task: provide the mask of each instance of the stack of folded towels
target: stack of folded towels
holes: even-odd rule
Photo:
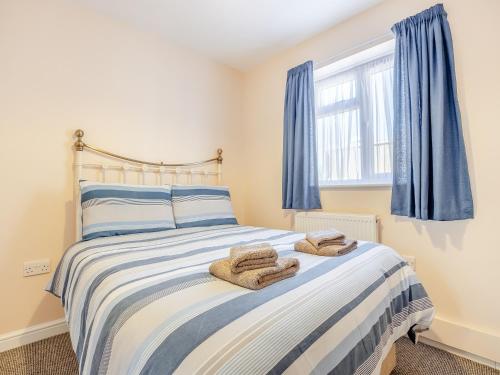
[[[219,278],[237,285],[250,289],[261,289],[276,282],[295,275],[299,268],[299,261],[294,258],[279,258],[275,249],[269,243],[262,243],[253,245],[239,246],[231,248],[229,258],[223,259],[215,262],[210,265],[209,270],[211,274]]]
[[[297,251],[323,256],[338,256],[346,254],[357,248],[357,241],[346,239],[344,234],[336,230],[332,229],[333,230],[326,230],[310,232],[306,234],[306,239],[300,241],[295,244],[295,250]]]

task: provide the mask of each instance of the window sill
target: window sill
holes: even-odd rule
[[[368,183],[347,183],[327,184],[323,184],[319,186],[321,190],[325,190],[346,189],[360,189],[379,188],[388,189],[392,188],[392,182],[378,182]]]

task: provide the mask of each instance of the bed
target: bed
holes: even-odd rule
[[[393,342],[408,332],[427,328],[433,320],[434,307],[414,272],[392,248],[376,243],[360,242],[357,250],[340,257],[319,257],[293,251],[293,243],[305,237],[303,233],[265,228],[236,225],[215,225],[99,238],[77,242],[65,252],[46,290],[61,299],[81,374],[307,374],[389,374],[395,363]],[[269,241],[281,255],[299,258],[301,267],[297,275],[260,290],[248,290],[216,278],[207,271],[211,262],[226,257],[231,246]],[[213,177],[220,183],[222,156],[220,151],[214,160],[217,165]],[[75,144],[77,152],[84,152],[83,131]],[[77,157],[76,178],[80,179],[83,162]],[[160,162],[158,168],[163,174],[170,167]],[[205,169],[199,175],[204,178],[210,175]],[[176,166],[173,170],[177,175],[184,173]],[[195,175],[190,164],[189,176]]]

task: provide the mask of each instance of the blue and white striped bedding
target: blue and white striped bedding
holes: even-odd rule
[[[199,228],[189,228],[95,239],[74,244],[64,255],[47,289],[61,298],[69,325],[71,338],[79,362],[81,374],[304,374],[375,374],[379,372],[381,363],[394,341],[416,324],[428,327],[435,311],[425,291],[412,270],[394,250],[380,244],[361,242],[357,250],[342,257],[321,257],[293,251],[293,243],[305,236],[300,233],[234,225]],[[227,256],[230,246],[268,241],[278,250],[280,256],[295,256],[301,261],[301,269],[297,275],[257,291],[245,289],[218,279],[208,273],[208,266],[213,261]]]
[[[83,181],[80,181],[82,214],[82,240],[88,240],[93,238],[135,233],[161,231],[171,228],[175,228],[171,198],[171,186],[154,186],[111,184]]]
[[[208,226],[218,225],[237,224],[237,221],[233,211],[228,187],[222,186],[218,186],[172,185],[172,201],[176,224],[176,228],[182,228]]]

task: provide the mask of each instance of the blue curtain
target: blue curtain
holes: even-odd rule
[[[427,220],[455,220],[473,218],[473,205],[457,95],[452,39],[446,13],[441,3],[394,25],[392,30],[396,37],[394,76],[394,149],[393,180],[391,210],[392,214]]]
[[[286,87],[284,113],[283,160],[282,193],[282,209],[314,209],[321,208],[318,181],[315,125],[313,64],[311,60],[288,71]]]

